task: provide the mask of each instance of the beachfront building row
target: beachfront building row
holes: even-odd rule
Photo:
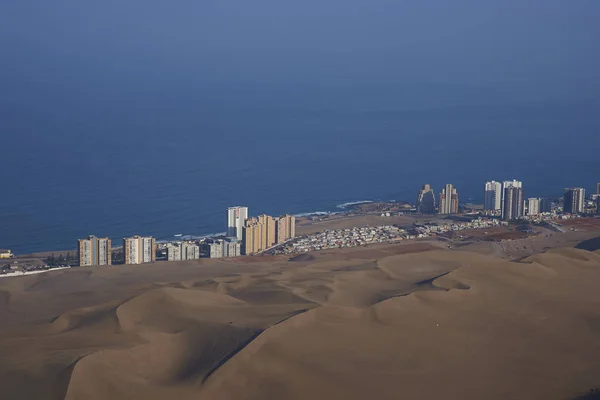
[[[78,257],[80,266],[112,265],[112,255],[111,238],[99,238],[94,236],[90,236],[86,239],[80,239],[78,242]]]
[[[135,236],[130,238],[125,238],[123,241],[124,263],[127,264],[138,264],[156,262],[156,242],[154,237],[147,237]]]
[[[276,245],[281,244],[295,237],[295,217],[290,215],[286,215],[275,218],[267,215],[261,215],[258,217],[249,218],[246,222],[243,229],[242,242],[243,254],[248,255],[262,252]]]

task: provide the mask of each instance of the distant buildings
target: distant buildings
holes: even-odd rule
[[[86,239],[80,239],[78,242],[78,257],[80,266],[111,265],[112,263],[112,252],[111,239],[107,238],[99,238],[94,236],[90,236]]]
[[[243,229],[246,221],[248,217],[248,208],[246,207],[237,206],[228,208],[228,216],[227,237],[235,237],[239,240],[242,240],[243,236]]]
[[[241,242],[235,239],[228,238],[226,239],[217,239],[205,244],[205,252],[209,258],[220,258],[235,257],[240,256],[242,252],[241,249],[242,247]]]
[[[170,261],[180,261],[181,259],[181,247],[182,247],[180,243],[169,243],[166,248],[167,250],[167,260]]]
[[[546,198],[540,198],[540,213],[550,213],[552,210],[552,203],[550,199]]]
[[[459,210],[459,205],[458,194],[456,190],[452,184],[447,184],[440,194],[439,211],[440,214],[457,214]]]
[[[262,215],[257,218],[250,218],[247,220],[243,230],[243,236],[242,240],[243,254],[255,254],[266,250],[276,244],[279,244],[295,237],[295,217],[288,215],[282,216],[275,219],[267,215]]]
[[[265,250],[273,245],[276,239],[275,234],[276,230],[273,218],[267,215],[262,215],[257,218],[252,218],[248,219],[243,230],[243,240],[244,254],[254,254]]]
[[[0,249],[0,259],[4,259],[13,258],[14,256],[14,255],[11,251],[11,250],[4,249]]]
[[[600,194],[596,199],[596,214],[600,215]]]
[[[600,195],[600,182],[596,184],[596,194],[599,195]]]
[[[502,218],[505,220],[515,220],[524,216],[524,202],[522,182],[520,181],[514,180],[512,181],[505,181],[503,184],[502,213]]]
[[[564,198],[563,196],[564,202],[563,209],[564,213],[575,214],[580,214],[584,212],[585,196],[585,188],[565,188]]]
[[[417,212],[421,214],[435,214],[435,195],[430,185],[429,184],[425,184],[420,191],[417,200]]]
[[[530,216],[535,216],[539,214],[540,214],[540,199],[538,198],[529,198],[528,200],[528,204],[527,211],[528,209],[527,215]]]
[[[181,254],[182,260],[195,260],[200,258],[200,249],[198,245],[194,243],[188,243],[184,242],[182,243],[182,247]]]
[[[124,263],[128,265],[131,264],[138,264],[154,262],[156,261],[156,240],[152,237],[145,237],[136,236],[129,238],[125,238],[123,241]]]
[[[200,258],[200,249],[198,245],[192,243],[183,242],[179,243],[169,243],[167,246],[167,261],[177,261],[194,260]]]
[[[275,219],[275,243],[280,244],[290,239],[295,238],[295,217],[290,215],[283,215]]]
[[[502,205],[502,183],[494,181],[490,181],[485,183],[485,188],[484,211],[490,211],[497,212],[501,211]]]

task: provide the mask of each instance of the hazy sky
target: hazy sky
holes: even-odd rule
[[[388,0],[315,0],[293,1],[271,0],[180,0],[175,2],[163,0],[20,0],[3,2],[0,6],[1,83],[23,79],[27,81],[80,85],[95,82],[107,85],[150,81],[170,85],[223,84],[234,81],[249,84],[344,86],[353,81],[358,86],[431,84],[505,87],[535,98],[538,91],[544,96],[583,98],[596,95],[600,86],[600,23],[600,2],[596,0],[493,0],[430,0],[410,1]]]

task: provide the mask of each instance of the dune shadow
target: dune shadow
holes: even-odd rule
[[[600,400],[600,388],[595,388],[597,389],[592,389],[587,393],[574,398],[571,400]]]
[[[590,251],[592,252],[600,249],[600,237],[595,238],[583,241],[579,243],[575,246],[575,248]]]
[[[234,349],[225,357],[220,360],[214,367],[209,370],[203,378],[202,381],[203,384],[220,368],[232,358],[246,347],[252,342],[259,336],[263,333],[269,329],[286,321],[296,316],[304,313],[310,310],[308,309],[303,309],[301,310],[297,310],[287,317],[271,325],[263,330],[259,330],[241,343]]]

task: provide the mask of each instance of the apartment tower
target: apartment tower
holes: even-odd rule
[[[167,245],[167,261],[195,260],[200,258],[200,248],[197,244],[193,243],[182,242],[180,243],[171,243]]]
[[[488,211],[492,211],[496,212],[501,210],[502,204],[502,183],[494,181],[488,181],[485,185],[484,210]]]
[[[79,265],[82,266],[111,265],[112,261],[112,254],[111,239],[107,238],[99,238],[94,236],[90,236],[86,239],[80,239],[78,242],[78,251]]]
[[[275,219],[275,243],[278,244],[284,243],[286,241],[295,237],[295,216],[288,215],[284,215]]]
[[[566,188],[564,195],[564,204],[563,209],[564,213],[575,214],[580,214],[584,212],[585,196],[585,188]]]
[[[505,220],[513,220],[521,218],[524,214],[524,208],[523,185],[521,181],[513,180],[511,181],[504,181],[502,189],[502,218]]]
[[[529,198],[528,201],[528,210],[527,215],[530,216],[534,216],[540,214],[540,203],[541,203],[539,198]]]
[[[125,264],[138,264],[156,262],[156,240],[152,237],[145,237],[135,236],[133,237],[124,239],[123,247]]]
[[[456,190],[452,184],[447,184],[440,194],[439,213],[448,215],[451,214],[457,214],[459,209],[458,204],[459,206],[458,194]]]
[[[417,200],[417,212],[421,214],[435,214],[435,196],[434,192],[429,184],[425,184],[420,191]]]
[[[228,216],[227,237],[236,237],[238,240],[242,240],[243,234],[243,230],[245,223],[248,218],[248,207],[236,206],[228,208]]]
[[[505,220],[515,220],[521,218],[523,215],[524,202],[523,197],[523,190],[521,187],[513,186],[507,186],[504,190],[504,195],[502,211],[502,218]]]

